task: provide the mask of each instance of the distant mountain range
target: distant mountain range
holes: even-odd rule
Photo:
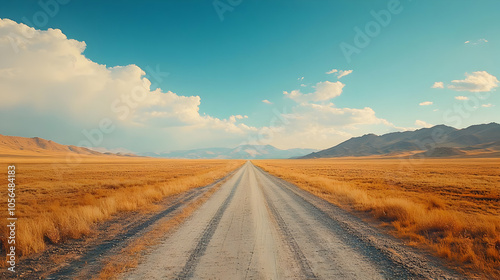
[[[281,159],[288,158],[299,157],[318,151],[313,149],[294,149],[282,150],[270,145],[241,145],[234,148],[209,148],[203,149],[181,150],[168,152],[158,153],[146,152],[148,153],[139,153],[138,155],[151,157],[172,158],[199,159]]]
[[[496,157],[500,156],[500,124],[494,123],[475,125],[462,129],[458,129],[444,125],[439,125],[429,128],[424,128],[413,131],[398,132],[390,133],[379,136],[372,134],[352,138],[333,147],[306,155],[300,158],[321,158],[344,157],[353,157],[383,155],[401,155],[406,153],[407,155],[416,154],[429,157],[472,156],[492,156]]]
[[[282,150],[270,145],[241,145],[235,148],[212,148],[174,151],[158,153],[149,152],[134,154],[124,149],[107,150],[103,148],[96,148],[90,149],[69,145],[64,145],[37,137],[30,138],[0,135],[0,156],[43,156],[70,153],[93,156],[143,156],[165,158],[205,159],[274,159],[297,158],[322,158],[371,156],[396,157],[416,155],[426,157],[500,157],[500,124],[494,123],[475,125],[462,129],[458,129],[444,125],[439,125],[429,128],[424,128],[413,131],[397,132],[381,135],[369,134],[359,137],[352,138],[333,147],[319,151],[311,149],[294,149]]]
[[[91,148],[91,149],[69,145],[64,145],[48,140],[37,137],[30,138],[13,136],[8,136],[0,135],[0,156],[34,156],[63,155],[68,153],[93,156],[143,156],[165,158],[205,159],[268,159],[275,158],[279,159],[284,158],[300,157],[318,150],[308,149],[296,149],[282,150],[269,145],[241,145],[235,148],[213,148],[175,151],[159,153],[150,152],[142,153],[134,153],[126,149],[120,148],[110,150],[103,148]]]

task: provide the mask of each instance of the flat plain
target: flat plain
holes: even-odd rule
[[[16,214],[20,221],[17,234],[21,267],[27,268],[34,262],[29,275],[83,277],[96,274],[103,279],[125,278],[135,279],[144,273],[158,276],[165,274],[187,278],[209,274],[215,277],[225,274],[241,278],[249,274],[261,279],[274,274],[284,277],[334,275],[355,279],[368,271],[372,278],[402,275],[433,278],[443,273],[454,274],[439,266],[441,262],[427,257],[421,251],[436,255],[455,271],[483,279],[499,278],[500,250],[500,159],[426,159],[409,161],[404,159],[358,158],[294,160],[251,160],[258,168],[249,163],[242,167],[244,160],[180,160],[117,156],[74,155],[68,164],[67,153],[27,154],[16,157],[11,155],[0,157],[0,162],[5,168],[14,161],[16,165]],[[147,247],[132,242],[145,242],[142,234],[130,234],[134,229],[126,225],[133,220],[144,229],[150,220],[140,217],[151,217],[178,204],[182,207],[175,215],[160,214],[168,224],[178,224],[171,231],[158,233],[157,240]],[[143,253],[128,256],[133,260],[124,273],[123,263],[106,265],[107,259],[124,255],[120,248]],[[177,260],[179,264],[166,270],[149,264],[165,261],[164,255],[177,254],[187,258]],[[37,256],[46,256],[45,262],[52,263],[54,258],[63,260],[69,265],[38,271],[44,262],[36,263]],[[97,230],[98,226],[118,219],[119,230],[109,240],[100,238],[110,234],[105,230]],[[197,199],[186,199],[192,195],[204,194],[206,198],[187,212],[181,209]],[[222,178],[226,178],[218,187],[206,188],[195,193],[200,187],[209,185]],[[0,229],[2,248],[6,248],[5,229]],[[97,260],[104,265],[87,266],[87,260]],[[66,255],[54,255],[52,250],[60,247]],[[78,241],[94,235],[96,240],[88,243]],[[79,256],[72,256],[74,248],[83,248]],[[351,269],[354,264],[367,266],[362,270]],[[393,241],[384,237],[386,232],[398,238]],[[186,216],[177,222],[177,213]],[[207,266],[206,259],[217,263]],[[0,213],[0,219],[6,219],[6,213]],[[120,250],[106,249],[117,245]],[[277,247],[270,252],[266,246]],[[170,197],[178,197],[171,201],[164,201]],[[146,213],[133,217],[132,213]],[[173,257],[168,257],[169,263],[174,261]],[[346,253],[352,257],[347,262]]]
[[[17,230],[18,252],[23,257],[43,251],[47,244],[57,244],[89,234],[96,223],[111,219],[115,213],[127,211],[156,211],[154,203],[166,197],[181,193],[194,188],[207,185],[224,176],[244,163],[244,161],[214,160],[173,160],[133,157],[72,155],[71,159],[67,158],[67,153],[44,155],[28,153],[22,156],[15,157],[11,155],[0,158],[1,165],[6,171],[9,164],[16,163],[16,217],[21,221]],[[0,232],[0,242],[3,250],[7,249],[6,236],[6,227],[1,227]],[[0,219],[5,220],[7,216],[7,211],[1,211]],[[2,187],[0,195],[6,197],[7,189]]]
[[[449,260],[450,264],[463,271],[472,275],[476,272],[480,275],[493,278],[499,277],[500,249],[500,159],[422,159],[418,160],[362,158],[343,158],[337,159],[284,160],[254,160],[253,163],[271,174],[286,180],[316,195],[345,209],[353,211],[386,227],[396,236],[405,239],[409,245],[427,249],[440,257]]]

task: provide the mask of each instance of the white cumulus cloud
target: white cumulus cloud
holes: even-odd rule
[[[455,96],[455,99],[458,100],[468,100],[469,98],[465,96]]]
[[[49,138],[74,144],[74,140],[82,137],[80,131],[84,128],[91,129],[96,127],[103,118],[110,119],[116,127],[126,130],[148,130],[152,135],[142,135],[142,139],[154,141],[155,135],[161,135],[167,139],[177,137],[181,133],[189,134],[193,131],[207,130],[206,139],[235,135],[243,137],[257,129],[239,122],[244,116],[230,116],[226,120],[199,113],[201,100],[200,96],[185,96],[158,88],[153,91],[152,82],[143,69],[135,65],[109,67],[90,60],[83,53],[86,47],[85,42],[69,39],[60,29],[37,30],[8,19],[0,19],[0,84],[1,110],[24,111],[25,122],[21,124],[24,131],[55,131]],[[123,137],[121,145],[130,144],[128,148],[133,149],[142,144],[131,144],[135,139]],[[157,146],[165,146],[164,141],[156,141]]]
[[[497,87],[498,87],[499,80],[494,76],[490,74],[485,71],[477,71],[470,74],[466,73],[466,78],[463,80],[452,80],[450,85],[448,85],[448,88],[458,91],[481,92],[485,92],[490,91]]]
[[[318,82],[315,86],[315,91],[310,93],[304,94],[299,90],[294,90],[289,92],[285,91],[283,93],[285,96],[299,103],[301,102],[320,101],[325,101],[341,95],[343,88],[346,85],[339,81],[335,82],[325,81],[323,82]]]
[[[274,104],[272,102],[266,99],[261,101],[264,103],[269,104]]]
[[[444,88],[444,86],[443,82],[435,82],[431,88]]]
[[[371,108],[367,107],[359,109],[353,108],[337,108],[331,103],[326,104],[302,103],[293,108],[292,112],[284,113],[280,117],[286,120],[284,125],[274,128],[266,128],[266,130],[272,129],[272,138],[269,144],[284,148],[302,147],[325,148],[333,146],[351,137],[363,134],[363,131],[386,133],[393,130],[402,130],[384,119],[377,117],[375,111]]]
[[[361,109],[353,108],[339,108],[329,101],[331,99],[340,95],[345,84],[338,82],[323,81],[325,82],[319,82],[314,86],[315,91],[310,93],[304,94],[298,90],[288,91],[282,92],[285,96],[297,102],[297,105],[292,108],[292,112],[286,113],[282,113],[280,118],[283,119],[285,124],[277,127],[267,127],[263,130],[271,130],[271,140],[268,144],[274,145],[284,148],[302,147],[325,148],[333,146],[351,137],[362,134],[366,131],[384,133],[397,130],[404,130],[404,128],[397,127],[388,121],[377,117],[375,111],[369,107],[365,107]]]

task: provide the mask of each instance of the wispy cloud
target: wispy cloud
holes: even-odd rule
[[[470,41],[468,40],[463,43],[465,44],[476,45],[483,44],[488,42],[489,41],[483,38],[473,41]]]
[[[298,81],[300,81],[304,80],[304,77],[301,77],[297,78]]]
[[[458,100],[468,100],[469,98],[465,96],[455,96],[455,99]]]
[[[272,104],[274,103],[269,101],[269,100],[266,99],[261,101],[264,103],[268,104]]]
[[[338,79],[339,79],[352,73],[354,71],[352,70],[340,70],[338,74]]]
[[[337,77],[339,79],[352,73],[354,71],[352,70],[343,70],[333,69],[325,73],[328,74],[335,74]]]
[[[487,108],[495,106],[494,105],[493,106],[490,102],[490,104],[483,104],[480,106]]]
[[[428,106],[433,104],[434,103],[430,101],[427,101],[419,103],[420,106]]]

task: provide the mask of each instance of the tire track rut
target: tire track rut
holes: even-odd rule
[[[224,201],[208,224],[203,233],[195,248],[189,257],[184,267],[181,272],[176,278],[181,279],[191,278],[198,263],[200,259],[204,254],[210,241],[214,234],[219,224],[222,217],[233,197],[241,181],[243,175],[240,175],[240,177],[235,184],[232,189],[228,197]]]
[[[312,270],[310,265],[293,236],[291,232],[288,228],[285,222],[271,201],[266,197],[266,203],[268,208],[276,222],[283,237],[290,250],[292,253],[295,260],[299,265],[303,276],[307,279],[316,279],[316,276]]]

